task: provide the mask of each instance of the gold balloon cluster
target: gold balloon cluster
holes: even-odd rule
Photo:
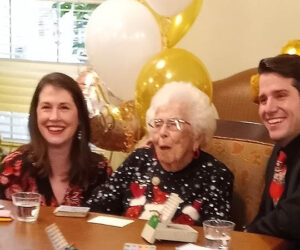
[[[300,40],[290,40],[292,41],[288,41],[286,45],[282,47],[281,52],[281,54],[295,54],[300,56]],[[256,74],[251,77],[250,82],[251,94],[251,98],[253,102],[258,103],[259,89],[259,74]]]
[[[133,149],[137,141],[144,135],[145,121],[145,115],[152,98],[155,94],[164,84],[174,81],[182,81],[191,83],[212,98],[212,84],[208,73],[204,65],[199,58],[184,49],[172,48],[185,34],[191,26],[196,18],[201,8],[203,0],[191,0],[190,4],[186,7],[172,16],[161,15],[158,10],[150,8],[150,4],[154,0],[136,0],[145,6],[154,16],[159,26],[163,45],[163,50],[149,59],[140,72],[136,82],[135,93],[135,101],[132,100],[113,105],[105,93],[110,91],[99,81],[97,81],[97,87],[98,98],[96,103],[92,101],[93,111],[91,119],[91,135],[92,143],[101,148],[109,150],[129,152]],[[161,2],[154,1],[161,6],[161,7],[170,10]],[[176,2],[169,1],[170,5]],[[177,2],[178,6],[183,3]],[[97,102],[101,104],[97,106]]]
[[[191,53],[183,49],[176,48],[172,48],[185,34],[192,25],[200,11],[203,0],[193,0],[182,12],[170,17],[163,16],[154,11],[147,3],[147,0],[140,0],[143,4],[147,6],[155,17],[160,27],[164,49],[158,54],[149,59],[142,69],[139,75],[136,83],[135,98],[135,102],[138,115],[143,126],[145,127],[145,114],[150,105],[152,98],[159,89],[166,83],[174,81],[180,81],[189,82],[207,94],[212,99],[212,84],[208,73],[204,65],[201,60]]]

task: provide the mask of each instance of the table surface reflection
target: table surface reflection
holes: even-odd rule
[[[81,250],[93,250],[97,249],[106,250],[122,250],[125,243],[148,244],[140,235],[145,223],[145,220],[136,220],[132,223],[122,228],[89,223],[86,221],[101,214],[95,213],[90,213],[87,218],[56,217],[53,213],[54,208],[50,207],[41,207],[39,217],[37,222],[31,223],[19,222],[15,220],[11,222],[0,222],[0,249],[19,250],[52,249],[52,246],[45,232],[45,228],[51,224],[56,223],[69,243],[74,243],[75,247]],[[286,242],[281,239],[263,235],[248,233],[234,231],[232,234],[231,250],[266,250],[270,249],[277,250],[281,250],[286,249]],[[156,241],[157,250],[169,250],[186,243],[166,241]],[[198,241],[194,244],[204,246],[203,232],[202,227],[193,227],[199,232]],[[6,201],[0,201],[0,204],[5,205],[5,209],[12,209],[14,213],[14,208],[10,202]]]

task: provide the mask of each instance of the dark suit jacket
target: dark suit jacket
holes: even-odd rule
[[[272,199],[269,193],[269,187],[273,177],[275,162],[276,164],[277,155],[280,148],[275,146],[267,167],[265,180],[266,184],[258,214],[252,223],[247,227],[247,231],[257,233],[265,234],[282,238],[284,238],[290,241],[290,249],[300,249],[300,135],[285,147],[281,149],[287,154],[287,170],[285,178],[285,189],[276,207],[274,207]]]

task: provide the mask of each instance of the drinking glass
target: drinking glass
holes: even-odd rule
[[[225,250],[229,249],[230,242],[231,238],[231,233],[234,229],[235,223],[225,220],[206,220],[203,222],[203,226],[205,241],[205,245],[207,248],[218,249],[223,249]]]
[[[12,194],[12,200],[14,205],[16,206],[17,212],[16,214],[19,221],[28,222],[34,222],[37,220],[39,213],[40,207],[41,195],[37,193],[31,192],[20,192]]]

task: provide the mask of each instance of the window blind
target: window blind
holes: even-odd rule
[[[49,73],[54,72],[61,72],[66,74],[74,78],[76,78],[81,69],[82,65],[70,64],[59,64],[53,63],[33,62],[26,61],[8,60],[0,60],[0,111],[23,112],[28,113],[31,100],[33,93],[38,82],[43,76]]]
[[[0,33],[1,37],[0,42],[0,62],[0,111],[21,112],[28,113],[31,98],[36,85],[41,77],[46,74],[52,72],[57,71],[65,73],[75,78],[80,70],[86,64],[69,63],[70,55],[74,54],[74,43],[80,55],[84,46],[83,28],[87,24],[88,18],[92,11],[97,5],[86,5],[86,3],[93,3],[100,4],[103,0],[80,0],[62,1],[30,0],[26,1],[22,0],[0,0]],[[60,17],[56,23],[55,14],[53,18],[52,12],[58,12]],[[30,14],[24,10],[23,6],[32,7]],[[66,58],[65,63],[48,63],[51,62],[61,62],[60,59]],[[71,52],[68,54],[63,54],[58,51]],[[74,5],[66,4],[66,2],[75,3]],[[65,17],[64,22],[60,18]],[[72,20],[75,22],[69,23],[67,22]],[[51,45],[57,44],[56,48]],[[58,39],[55,42],[52,38]],[[37,44],[37,39],[41,42]],[[79,3],[85,3],[83,6]],[[46,55],[42,54],[46,51]],[[22,60],[28,59],[32,61]],[[69,39],[67,33],[70,35]]]

